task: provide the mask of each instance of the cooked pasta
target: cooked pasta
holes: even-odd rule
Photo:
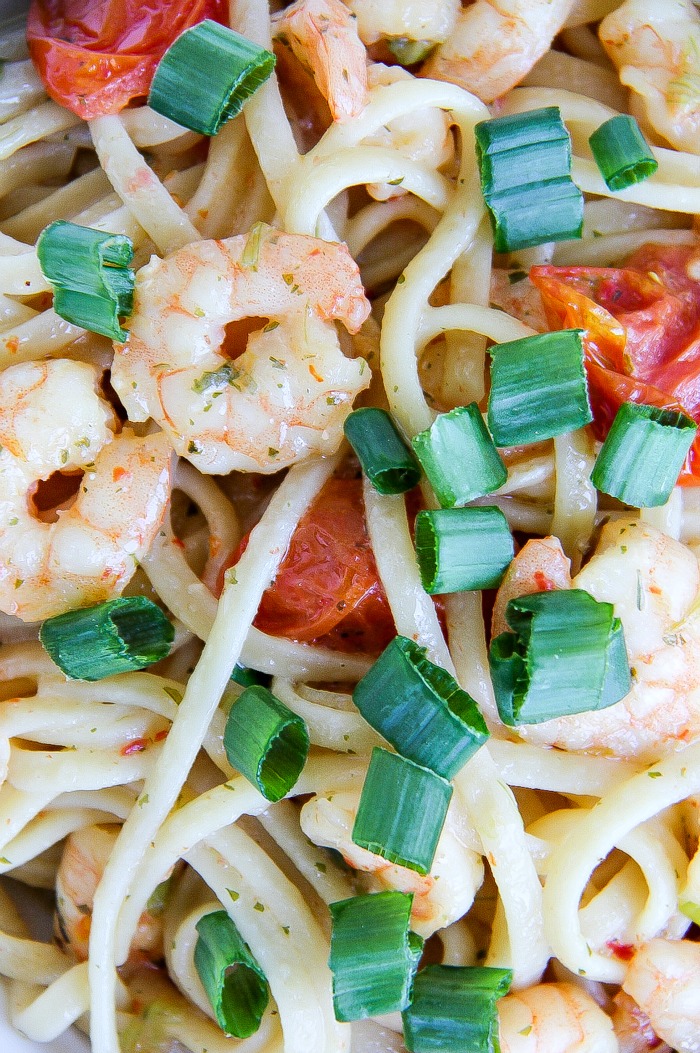
[[[32,0],[26,45],[24,18],[0,27],[0,797],[0,961],[12,1027],[35,1043],[51,1043],[78,1025],[96,1053],[331,1053],[462,1048],[414,1023],[430,963],[497,980],[478,1048],[547,1053],[700,1049],[700,522],[698,457],[700,312],[700,15],[691,0],[381,3],[370,0],[205,0],[149,4]],[[167,45],[209,18],[276,56],[276,69],[211,137],[184,126],[146,93]],[[386,893],[409,895],[411,938],[426,941],[413,991],[384,1011],[342,1012],[338,988],[339,905]],[[416,757],[364,709],[358,684],[398,642],[427,680],[475,707],[471,754],[449,767],[447,736]],[[519,621],[552,601],[606,611],[604,650],[585,659],[600,672],[597,703],[571,702],[589,671],[547,673],[544,713],[517,709],[521,679],[504,702],[501,656],[532,645]],[[86,317],[67,311],[47,259],[48,230],[57,219],[90,230],[99,250],[133,252],[133,306],[112,306],[112,330]],[[60,619],[122,595],[150,599],[168,616],[167,656],[82,679],[58,655],[120,628]],[[581,229],[558,238],[549,226],[550,180],[524,152],[502,172],[506,194],[488,183],[481,128],[501,117],[517,130],[558,113],[571,163],[553,179],[582,211]],[[435,834],[428,865],[360,830],[378,754],[445,788],[444,826],[414,790],[385,807]],[[542,349],[562,329],[576,342],[584,415],[574,416],[544,357],[510,395],[528,421],[495,451],[499,345]],[[483,582],[430,587],[419,532],[443,508],[499,522],[502,542],[461,540],[458,561],[490,564],[500,543],[510,552]],[[255,1025],[232,1035],[201,964],[209,918],[232,925],[242,956],[224,963],[270,988]],[[688,438],[661,499],[636,497],[665,473],[673,451],[640,457],[613,486],[602,467],[623,405]],[[380,487],[345,424],[358,406],[387,411],[414,476],[405,486]],[[612,191],[588,138],[623,113],[639,122],[653,173]],[[269,777],[236,740],[250,682],[283,719],[266,743],[294,743]],[[465,423],[468,406],[503,476],[455,498],[481,454],[455,447],[435,470],[424,437]],[[531,212],[527,236],[497,251],[501,208]],[[118,282],[128,266],[108,255],[101,282]],[[197,97],[196,77],[217,80],[219,58],[180,89]],[[298,748],[304,754],[293,777],[272,793]],[[517,676],[537,675],[530,649]],[[53,935],[34,926],[36,914],[52,918]],[[389,709],[405,708],[398,678]]]

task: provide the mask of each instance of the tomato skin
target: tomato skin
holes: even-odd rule
[[[395,635],[396,631],[386,596],[380,582],[364,519],[361,480],[332,478],[323,488],[315,502],[300,521],[273,583],[265,592],[253,624],[263,632],[304,642],[313,642],[344,651],[378,654]],[[245,540],[230,562],[236,563],[245,545]]]
[[[530,278],[540,291],[548,320],[552,328],[583,328],[587,371],[596,437],[604,439],[620,405],[629,401],[682,411],[700,423],[700,282],[688,276],[687,265],[698,253],[692,246],[656,245],[647,245],[636,251],[622,268],[600,268],[539,266],[531,269]],[[696,438],[678,480],[681,485],[700,485],[700,438]]]
[[[27,38],[31,57],[50,96],[84,119],[116,113],[133,98],[147,95],[156,66],[165,51],[181,32],[208,17],[228,25],[228,0],[32,0],[27,21]]]

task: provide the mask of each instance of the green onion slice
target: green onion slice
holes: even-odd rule
[[[524,113],[504,116],[481,122],[475,128],[477,162],[480,168],[482,192],[491,217],[496,251],[506,252],[554,241],[581,237],[583,222],[583,195],[571,179],[571,141],[558,107],[547,107]]]
[[[405,866],[422,874],[427,874],[432,864],[452,793],[451,783],[430,770],[394,753],[375,746],[364,784],[352,835],[354,843],[399,865]]]
[[[416,554],[423,586],[429,594],[440,594],[460,591],[496,588],[514,557],[513,539],[505,516],[499,508],[494,506],[470,507],[420,511],[416,517],[415,532]]]
[[[121,673],[139,670],[167,656],[174,637],[173,625],[157,605],[143,595],[117,598],[95,606],[68,612],[46,620],[40,630],[40,641],[56,665],[70,678],[88,681],[95,681]]]
[[[591,480],[598,489],[630,505],[642,508],[665,504],[669,498],[697,431],[697,424],[683,413],[641,404],[624,403],[619,409],[601,449],[591,474]]]
[[[634,117],[627,114],[619,114],[606,121],[591,134],[589,142],[596,163],[609,189],[613,191],[622,190],[646,179],[657,170],[658,164]]]
[[[219,1025],[227,1035],[245,1038],[257,1032],[269,1000],[268,983],[264,973],[226,911],[220,910],[203,916],[196,925],[198,937],[194,952],[194,961],[196,969]]]
[[[488,729],[475,701],[462,689],[448,672],[425,658],[426,651],[407,637],[397,636],[391,642],[365,676],[357,683],[352,698],[364,718],[376,730],[404,757],[433,771],[445,779],[451,779],[488,738]]]
[[[236,662],[230,679],[244,688],[256,685],[267,687],[269,686],[271,679],[270,675],[248,667]]]
[[[165,53],[157,67],[152,82],[148,102],[153,109],[184,127],[208,136],[215,135],[224,123],[238,114],[246,102],[271,75],[275,65],[275,57],[272,53],[219,23],[206,19],[181,34]]]
[[[416,976],[411,1006],[402,1013],[406,1048],[412,1053],[499,1053],[497,1000],[508,992],[512,979],[512,970],[499,968],[429,965]]]
[[[381,494],[399,494],[413,488],[420,480],[420,468],[412,451],[405,443],[388,412],[378,408],[366,407],[352,412],[345,421],[344,428],[345,435],[355,451],[362,467],[374,488]]]
[[[413,437],[413,446],[424,470],[442,507],[461,506],[502,486],[507,481],[507,469],[494,444],[476,402],[437,416],[430,428]]]
[[[493,685],[501,720],[509,725],[537,723],[558,717],[605,708],[620,700],[630,690],[631,681],[621,622],[614,616],[612,604],[597,601],[585,591],[573,589],[551,591],[519,597],[510,601],[506,609],[506,619],[514,631],[502,633],[492,641],[489,656]]]
[[[49,225],[42,231],[37,244],[37,253],[42,272],[53,287],[55,312],[67,321],[120,342],[124,342],[129,334],[121,328],[119,318],[130,314],[133,306],[134,274],[130,267],[133,257],[133,245],[129,237],[96,230],[60,220]]]
[[[224,746],[230,764],[254,784],[265,798],[273,802],[279,801],[289,793],[297,781],[306,762],[309,748],[309,735],[304,721],[263,686],[254,685],[245,689],[229,711],[224,734]]]
[[[363,895],[330,904],[332,928],[329,964],[333,977],[333,997],[336,1020],[351,1021],[404,1009],[409,1003],[416,969],[422,952],[423,939],[408,930],[413,896],[397,891],[386,891],[381,893]]]
[[[584,362],[584,354],[581,330],[572,329],[540,334],[491,347],[491,387],[488,403],[488,422],[496,444],[503,447],[534,443],[583,426],[592,420]]]

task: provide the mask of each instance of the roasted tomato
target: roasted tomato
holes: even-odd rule
[[[175,38],[186,29],[208,18],[228,23],[228,0],[76,0],[32,0],[27,23],[27,36],[31,57],[51,97],[85,119],[118,112],[132,99],[147,95],[157,63]]]
[[[688,264],[699,255],[692,246],[645,245],[630,257],[623,268],[602,268],[533,266],[530,277],[540,291],[551,328],[583,328],[589,385],[597,437],[604,438],[620,405],[628,401],[683,411],[700,423],[700,283],[688,274]],[[696,439],[678,481],[686,485],[700,485],[700,439]]]

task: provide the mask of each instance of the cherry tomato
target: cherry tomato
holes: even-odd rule
[[[589,388],[594,416],[594,429],[598,438],[604,438],[620,405],[625,402],[643,403],[683,411],[700,423],[700,282],[688,276],[687,265],[696,252],[691,246],[645,245],[630,257],[623,268],[532,267],[531,278],[540,291],[551,328],[583,328]],[[694,442],[678,481],[683,485],[700,485],[700,437]]]
[[[228,0],[63,0],[32,0],[27,23],[27,37],[31,56],[50,97],[85,119],[118,112],[133,98],[147,95],[157,63],[175,38],[186,29],[208,18],[228,24]]]
[[[336,649],[377,655],[396,634],[387,599],[379,579],[364,519],[361,480],[332,478],[323,488],[317,499],[300,521],[274,582],[264,593],[253,625],[264,632],[304,642],[316,642]],[[231,562],[235,563],[240,556],[244,544]]]

